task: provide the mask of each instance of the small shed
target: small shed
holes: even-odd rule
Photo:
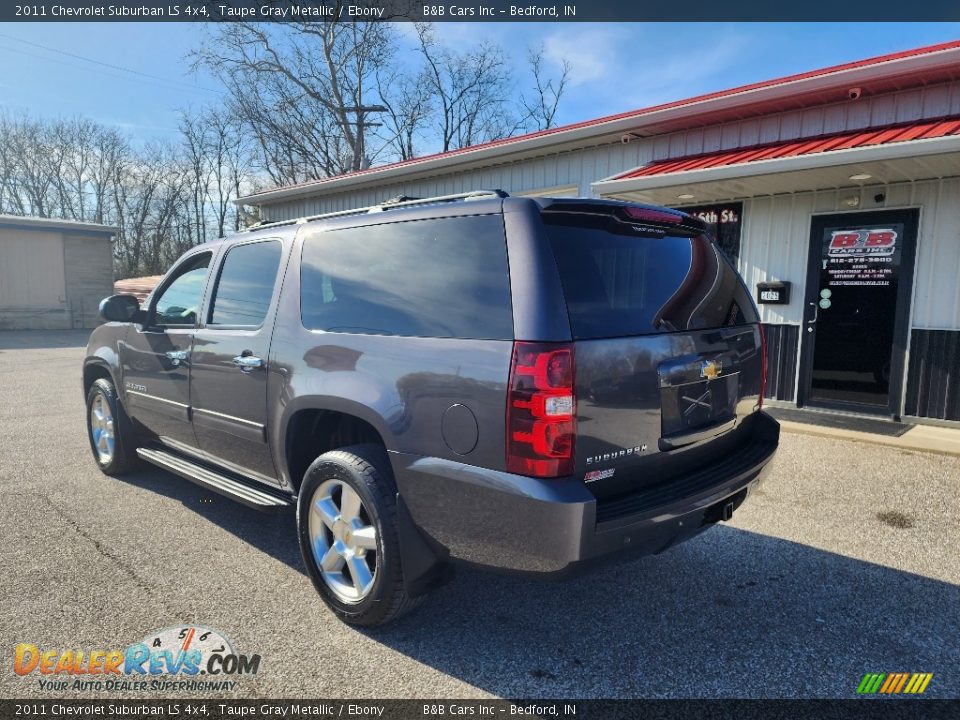
[[[100,321],[98,311],[99,301],[113,293],[112,240],[118,229],[105,225],[58,219],[0,214],[0,329],[63,329],[95,327]]]

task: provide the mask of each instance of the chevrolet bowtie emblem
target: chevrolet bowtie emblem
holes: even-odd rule
[[[718,360],[708,360],[701,363],[700,374],[701,377],[711,380],[716,378],[722,373],[722,362]]]

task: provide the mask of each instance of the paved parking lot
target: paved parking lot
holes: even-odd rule
[[[21,641],[56,648],[121,648],[154,630],[187,622],[221,629],[241,652],[262,654],[260,674],[242,681],[236,694],[247,697],[850,697],[865,672],[934,672],[926,696],[960,697],[960,459],[840,440],[785,433],[776,472],[731,522],[657,557],[616,565],[559,585],[464,571],[418,610],[388,628],[361,633],[337,622],[314,593],[299,559],[291,516],[264,516],[160,471],[145,471],[120,481],[102,476],[89,455],[79,385],[83,333],[0,333],[0,541],[2,549],[0,697],[43,696],[35,676],[20,679],[12,671],[13,646]]]

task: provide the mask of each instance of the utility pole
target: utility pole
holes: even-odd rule
[[[366,162],[365,151],[365,129],[382,126],[381,122],[367,122],[365,116],[369,113],[376,113],[388,111],[384,105],[359,105],[340,108],[343,113],[356,113],[356,122],[347,122],[347,124],[356,126],[356,143],[352,165],[352,171],[363,170]]]

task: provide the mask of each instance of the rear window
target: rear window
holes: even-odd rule
[[[559,270],[574,338],[581,339],[626,336],[746,324],[759,321],[754,306],[736,271],[720,250],[703,235],[688,236],[676,231],[645,230],[605,216],[543,213],[544,219]]]
[[[301,285],[301,316],[304,327],[317,330],[370,334],[485,339],[511,339],[513,333],[511,300],[504,230],[502,216],[472,216],[406,222],[319,232],[305,239],[302,256]]]

